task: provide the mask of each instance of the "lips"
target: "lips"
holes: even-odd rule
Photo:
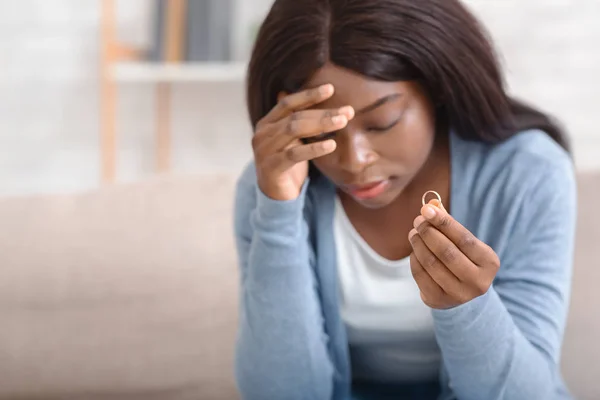
[[[382,180],[361,185],[351,185],[347,186],[349,194],[358,199],[372,199],[377,197],[381,195],[388,188],[389,184],[389,180]]]

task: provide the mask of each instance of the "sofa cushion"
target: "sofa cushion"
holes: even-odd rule
[[[600,282],[600,257],[598,251],[600,247],[600,212],[596,211],[596,202],[600,197],[600,174],[581,174],[578,178],[579,193],[578,224],[576,241],[575,258],[570,310],[563,349],[562,363],[564,376],[570,388],[577,399],[584,400],[595,400],[600,399],[600,384],[598,377],[600,366],[600,293],[597,286]]]
[[[138,184],[108,187],[98,191],[76,195],[0,199],[0,258],[0,313],[3,319],[0,334],[0,397],[12,399],[23,396],[90,398],[119,395],[127,398],[188,399],[230,399],[236,397],[232,376],[232,361],[236,319],[238,281],[232,233],[232,213],[234,176],[212,176],[206,177],[160,177]]]

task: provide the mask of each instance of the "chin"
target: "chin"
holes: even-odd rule
[[[355,202],[356,202],[365,208],[374,210],[384,208],[388,206],[399,196],[399,192],[395,191],[393,192],[389,191],[375,198],[367,199],[363,199],[352,196]]]

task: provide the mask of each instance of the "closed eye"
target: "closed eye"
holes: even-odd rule
[[[368,131],[373,132],[383,132],[387,131],[391,129],[399,123],[400,119],[397,119],[397,120],[390,124],[390,125],[382,127],[371,127],[367,129]]]

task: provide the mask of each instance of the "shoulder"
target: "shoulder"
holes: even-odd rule
[[[490,154],[490,162],[495,163],[497,167],[509,167],[517,171],[522,171],[528,175],[539,176],[547,176],[562,175],[565,179],[573,173],[573,161],[569,153],[544,132],[540,130],[527,130],[519,133],[502,143],[492,147]]]
[[[548,217],[548,213],[559,213],[571,220],[575,218],[576,198],[576,175],[574,163],[571,155],[544,132],[539,130],[528,130],[520,133],[500,144],[492,147],[489,153],[488,168],[500,177],[499,182],[503,190],[499,191],[499,202],[519,207],[522,219],[532,224],[538,219]]]
[[[540,130],[527,130],[519,133],[501,143],[494,145],[458,140],[455,146],[460,159],[457,167],[462,179],[471,184],[471,191],[482,185],[487,188],[495,183],[502,186],[502,193],[514,196],[541,184],[547,188],[571,186],[575,179],[574,166],[573,161],[569,153],[544,132]]]
[[[527,202],[531,207],[546,206],[560,198],[563,202],[575,197],[576,181],[574,163],[570,154],[543,131],[537,130],[531,130],[519,133],[491,151],[491,159],[497,158],[496,168],[506,169],[511,178],[508,182],[513,196],[518,194],[527,195]]]
[[[485,214],[486,220],[491,222],[487,228],[487,235],[496,245],[504,266],[498,274],[498,278],[505,278],[514,271],[519,274],[530,273],[532,282],[546,279],[547,284],[562,285],[557,281],[552,280],[558,277],[566,282],[571,270],[577,212],[577,196],[576,175],[573,161],[569,153],[542,131],[533,130],[520,133],[506,141],[490,148],[487,168],[495,173],[496,181],[489,182],[493,190],[487,192],[490,207]],[[526,265],[526,269],[519,268]]]
[[[507,240],[503,235],[508,232],[514,232],[517,226],[524,225],[528,226],[541,217],[541,213],[556,212],[569,219],[573,218],[576,206],[576,180],[573,162],[569,154],[543,131],[538,130],[522,131],[501,143],[492,145],[479,142],[469,142],[455,137],[453,147],[454,154],[453,169],[454,202],[451,206],[460,221],[483,240],[499,246]]]

